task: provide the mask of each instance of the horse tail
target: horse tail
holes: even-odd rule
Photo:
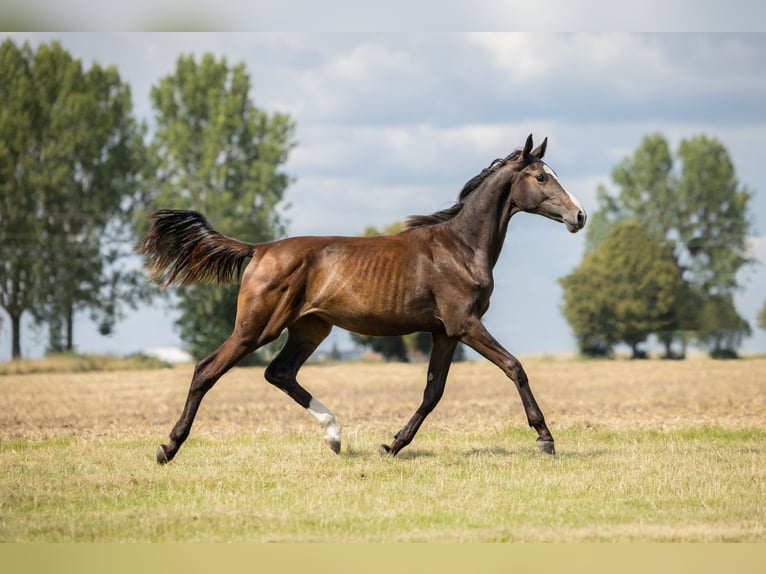
[[[164,289],[174,283],[186,285],[196,282],[207,282],[228,283],[238,277],[245,260],[254,254],[257,246],[225,236],[214,230],[204,215],[194,210],[157,210],[152,216],[154,222],[152,227],[145,237],[137,244],[136,251],[144,256],[146,266],[152,274],[152,279],[160,280]]]

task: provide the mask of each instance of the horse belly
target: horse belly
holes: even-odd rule
[[[367,335],[382,336],[397,335],[424,330],[431,330],[436,325],[434,301],[429,289],[424,286],[423,275],[415,266],[371,256],[352,265],[346,260],[344,265],[336,266],[319,282],[307,291],[307,302],[310,302],[311,312],[342,328]]]
[[[438,327],[438,323],[432,313],[405,316],[387,315],[378,314],[367,311],[362,311],[358,313],[342,313],[320,310],[316,314],[329,322],[346,330],[369,336],[394,336],[403,335],[419,331],[431,331]]]

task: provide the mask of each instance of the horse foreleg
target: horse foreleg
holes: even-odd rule
[[[496,365],[514,382],[523,404],[529,425],[538,432],[537,444],[540,450],[548,454],[555,454],[554,440],[546,424],[543,414],[536,401],[529,385],[528,378],[519,360],[501,346],[484,327],[480,321],[475,320],[460,339],[469,346]]]
[[[170,433],[170,439],[167,444],[163,444],[157,449],[156,457],[158,464],[165,464],[171,461],[190,433],[191,427],[201,402],[206,393],[211,389],[221,376],[246,355],[253,351],[260,345],[256,343],[250,343],[233,333],[214,353],[197,363],[182,414]]]
[[[411,442],[424,420],[437,405],[443,394],[448,373],[457,343],[457,339],[449,338],[443,333],[434,333],[432,337],[432,349],[430,358],[426,385],[422,402],[420,406],[404,427],[395,435],[395,439],[391,445],[381,445],[379,453],[395,455]]]
[[[298,383],[296,376],[299,369],[323,340],[328,336],[332,328],[330,324],[314,316],[304,316],[288,328],[288,338],[282,350],[267,368],[264,375],[267,381],[286,393],[311,414],[325,430],[325,442],[336,454],[340,452],[341,444],[341,434],[334,414],[308,391]]]

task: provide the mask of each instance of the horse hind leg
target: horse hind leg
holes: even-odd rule
[[[288,338],[282,350],[267,368],[264,375],[267,381],[287,394],[310,413],[320,424],[325,430],[325,443],[337,454],[341,451],[341,433],[334,414],[308,391],[297,382],[297,372],[318,346],[329,334],[332,328],[330,324],[314,316],[307,316],[300,319],[288,328]]]
[[[233,332],[215,352],[199,362],[196,366],[182,414],[171,431],[169,442],[160,446],[156,454],[157,463],[164,464],[171,461],[188,436],[197,411],[204,396],[222,376],[245,356],[277,338],[289,321],[289,315],[266,295],[259,297],[263,303],[261,311],[249,302],[241,290],[238,302],[238,311]]]
[[[195,417],[201,402],[205,395],[226,372],[240,360],[263,344],[259,342],[251,342],[239,336],[236,331],[213,353],[196,364],[194,372],[183,411],[170,433],[168,443],[160,445],[156,454],[156,459],[159,464],[165,464],[171,461],[189,434]]]

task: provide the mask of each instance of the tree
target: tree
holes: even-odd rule
[[[733,164],[724,146],[715,139],[703,135],[689,140],[682,141],[679,148],[679,156],[683,165],[674,198],[674,202],[680,214],[675,224],[681,260],[688,269],[689,281],[700,288],[704,295],[733,295],[738,286],[736,276],[742,266],[753,261],[747,256],[746,239],[750,226],[748,205],[752,194],[738,183]]]
[[[0,259],[0,304],[10,318],[12,343],[12,358],[21,357],[20,335],[22,315],[42,299],[40,284],[43,279],[43,267],[37,255],[42,220],[36,217],[38,198],[36,190],[40,178],[36,169],[37,158],[30,151],[40,147],[35,140],[33,127],[34,97],[32,70],[33,56],[27,44],[21,49],[8,39],[0,47],[0,99],[4,103],[0,108],[0,198],[2,205],[0,211],[0,245],[2,252]]]
[[[294,125],[288,115],[276,113],[271,115],[255,107],[250,98],[250,80],[243,63],[230,67],[224,59],[218,60],[210,53],[197,60],[192,56],[178,57],[175,73],[161,79],[151,92],[156,128],[151,149],[157,160],[157,190],[150,202],[150,208],[193,209],[204,213],[221,232],[252,242],[269,241],[283,234],[284,229],[276,208],[289,184],[289,177],[279,169],[286,161],[291,148]],[[209,286],[201,285],[178,290],[178,305],[182,312],[179,324],[181,338],[195,358],[207,356],[231,333],[235,318],[237,286]]]
[[[125,238],[137,190],[141,190],[141,129],[131,117],[130,88],[122,82],[116,69],[93,65],[87,70],[56,42],[40,45],[35,53],[26,43],[20,48],[8,39],[0,47],[0,97],[4,103],[0,115],[0,188],[3,208],[0,217],[0,243],[4,258],[0,268],[0,303],[12,320],[12,357],[20,356],[20,320],[24,311],[32,311],[37,321],[48,324],[52,350],[73,349],[73,319],[77,310],[89,310],[107,331],[118,315],[121,303],[131,303],[138,297],[137,272],[124,272],[115,262],[126,253],[115,247]]]
[[[672,173],[673,162],[669,147],[665,139],[659,134],[654,134],[645,137],[632,157],[624,159],[612,172],[612,180],[621,189],[617,198],[610,196],[603,184],[597,188],[598,211],[591,216],[586,231],[586,250],[591,251],[607,233],[612,226],[620,221],[631,219],[642,223],[651,236],[658,240],[666,239],[673,226],[672,218],[673,210],[649,209],[651,205],[667,207],[672,204],[674,181]]]
[[[729,294],[723,295],[714,295],[704,300],[699,316],[699,337],[708,347],[713,358],[734,358],[738,356],[736,350],[740,345],[743,337],[751,334],[750,324],[737,313],[734,304],[733,299]]]
[[[758,326],[762,329],[766,330],[766,302],[764,302],[764,304],[760,311],[758,315],[757,322],[758,320]]]
[[[615,343],[624,342],[630,346],[634,357],[641,356],[639,345],[652,334],[666,331],[678,322],[677,313],[684,291],[684,284],[670,247],[653,240],[641,224],[630,219],[613,226],[605,237],[574,272],[559,281],[566,291],[563,312],[577,336],[581,351],[586,354],[609,354]]]
[[[373,351],[380,354],[386,361],[392,361],[409,362],[409,355],[402,336],[368,336],[350,332],[351,339],[357,344],[363,347],[368,347]]]
[[[717,346],[713,328],[714,317],[707,317],[708,328],[700,329],[705,301],[717,297],[732,298],[737,286],[736,273],[743,265],[751,263],[746,254],[745,239],[751,225],[747,215],[751,193],[739,184],[731,161],[725,148],[718,140],[702,135],[681,142],[677,155],[681,162],[680,170],[674,168],[673,159],[666,141],[659,133],[645,137],[634,155],[622,161],[612,172],[612,179],[618,190],[617,195],[610,195],[604,186],[600,186],[597,194],[599,209],[593,214],[586,236],[586,253],[594,250],[614,225],[629,218],[638,221],[656,241],[669,243],[683,273],[687,294],[673,330],[659,335],[668,350],[675,334],[679,334],[685,346],[689,333],[694,331],[700,343]],[[741,341],[741,336],[725,338],[730,342]],[[729,322],[720,326],[724,331],[732,328]],[[744,319],[737,323],[746,331]]]
[[[600,357],[612,355],[614,346],[621,341],[614,317],[614,309],[607,298],[611,298],[613,292],[609,284],[607,273],[608,268],[597,254],[591,252],[586,255],[578,267],[569,275],[558,280],[564,290],[564,299],[561,311],[575,335],[580,353],[587,356]]]

